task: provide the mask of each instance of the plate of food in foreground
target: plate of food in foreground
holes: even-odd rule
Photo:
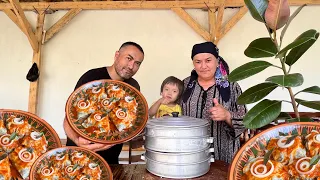
[[[74,179],[79,180],[112,180],[113,176],[110,168],[106,161],[99,155],[94,152],[84,148],[71,146],[66,146],[68,147],[63,147],[54,149],[44,154],[37,159],[33,165],[30,172],[30,180],[53,180],[55,179],[64,180]]]
[[[276,126],[263,131],[255,136],[246,143],[243,146],[238,152],[234,158],[229,171],[229,180],[267,180],[272,179],[283,180],[300,179],[319,180],[320,174],[320,124],[316,122],[296,122]]]
[[[135,88],[121,81],[109,80],[97,80],[85,84],[76,89],[70,96],[66,104],[66,113],[67,119],[71,127],[75,131],[81,136],[93,142],[109,144],[115,144],[128,141],[140,133],[145,127],[148,117],[148,105],[143,95]]]
[[[8,180],[12,178],[15,179],[28,179],[31,167],[35,160],[40,156],[50,150],[56,148],[61,147],[61,143],[59,138],[57,134],[53,128],[46,122],[40,118],[33,114],[26,112],[18,110],[0,109],[0,175],[0,179]]]

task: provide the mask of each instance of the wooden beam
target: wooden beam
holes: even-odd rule
[[[216,19],[216,12],[215,14],[216,10],[214,9],[209,9],[208,12],[209,28],[210,37],[210,41],[213,42],[215,41],[215,35]]]
[[[66,2],[31,2],[21,3],[21,7],[25,10],[34,10],[34,8],[45,10],[49,5],[51,9],[60,10],[73,9],[78,8],[86,10],[91,9],[91,10],[124,9],[169,9],[178,7],[185,8],[204,8],[208,6],[212,7],[220,5],[216,3],[215,0],[206,0],[202,1],[198,0],[193,0],[189,1],[88,1]],[[5,3],[0,3],[0,10],[5,9],[10,9],[12,8],[9,4]],[[236,7],[243,6],[243,2],[237,3]]]
[[[33,7],[40,9],[44,9],[49,6],[51,9],[60,10],[73,9],[78,8],[83,9],[97,10],[126,9],[168,9],[177,7],[188,8],[202,8],[207,7],[204,2],[210,7],[216,6],[216,3],[212,2],[209,2],[209,0],[202,1],[196,0],[191,1],[88,1],[66,2],[47,2],[21,3],[22,8],[25,10],[33,10]],[[0,3],[0,10],[5,9],[12,9],[7,3]]]
[[[19,3],[18,0],[10,0],[10,4],[11,4],[17,18],[23,30],[27,35],[29,41],[34,51],[38,51],[38,45],[37,40],[34,33],[33,32],[31,26],[25,16],[24,12]]]
[[[183,20],[195,31],[207,41],[210,41],[210,35],[205,29],[201,27],[201,25],[196,22],[186,11],[181,8],[172,8],[171,10],[173,11]]]
[[[299,6],[304,4],[313,5],[320,5],[320,0],[289,0],[289,4],[292,6]]]
[[[39,71],[41,68],[41,63],[42,45],[43,27],[44,25],[45,15],[46,14],[41,11],[38,15],[37,19],[36,36],[37,43],[39,48],[38,47],[38,51],[34,51],[33,56],[33,60],[32,64],[35,63],[38,65]],[[39,81],[40,77],[34,82],[30,82],[29,95],[28,111],[32,113],[37,114],[38,95],[39,89]]]
[[[51,39],[56,33],[57,33],[66,25],[79,13],[83,10],[81,9],[73,9],[69,11],[57,22],[46,32],[44,43]]]
[[[9,9],[6,9],[2,11],[14,22],[25,35],[27,35],[27,34],[24,30],[22,26],[21,26],[17,17],[13,11]]]
[[[220,39],[224,37],[224,35],[228,33],[234,26],[248,11],[247,7],[245,6],[243,7],[240,8],[240,9],[228,22],[220,31],[221,33],[219,37]]]
[[[23,10],[34,10],[34,8],[43,10],[50,6],[51,9],[58,10],[63,10],[79,8],[84,10],[91,9],[135,9],[168,9],[180,7],[183,8],[203,8],[219,6],[222,4],[217,0],[203,0],[205,1],[197,0],[191,0],[189,1],[185,0],[183,1],[88,1],[66,2],[26,2],[20,3]],[[311,5],[320,5],[320,0],[289,0],[289,4],[293,6],[306,4]],[[244,6],[243,0],[225,0],[225,7],[240,7]],[[12,9],[9,3],[0,3],[0,10],[7,9]]]
[[[226,6],[222,5],[220,7],[219,5],[217,19],[216,24],[215,31],[214,35],[215,33],[215,39],[214,43],[217,44],[219,42],[221,33],[220,31],[223,19],[223,16],[225,7]]]

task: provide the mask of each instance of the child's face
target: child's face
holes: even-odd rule
[[[179,90],[177,85],[175,84],[169,84],[171,83],[164,85],[163,89],[161,94],[163,98],[166,98],[170,103],[174,103],[177,99],[179,94]]]

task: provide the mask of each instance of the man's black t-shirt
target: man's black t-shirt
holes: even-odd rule
[[[75,88],[76,89],[82,85],[95,80],[107,79],[111,79],[106,67],[102,67],[100,68],[92,69],[83,74],[80,79],[79,79]],[[119,164],[119,162],[118,158],[122,149],[123,144],[118,144],[106,150],[96,152],[100,155],[109,163],[107,164]],[[124,80],[125,83],[129,84],[134,87],[138,90],[140,91],[140,87],[138,83],[135,79],[132,78]],[[67,142],[66,145],[69,146],[76,146],[76,144],[69,138],[67,138]]]

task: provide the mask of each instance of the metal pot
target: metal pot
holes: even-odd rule
[[[214,152],[214,148],[207,147],[206,149],[194,152],[186,153],[168,153],[158,152],[147,149],[146,150],[145,156],[150,159],[155,161],[169,163],[176,163],[174,164],[180,163],[178,164],[185,163],[194,163],[201,162],[208,159],[208,158],[212,157],[211,153]]]
[[[145,158],[147,162],[146,165],[148,171],[156,175],[161,177],[172,178],[192,178],[201,176],[205,174],[209,171],[212,158],[210,157],[203,161],[195,163],[179,164],[166,163],[155,161],[146,157]]]
[[[146,131],[145,135],[151,137],[149,136],[160,137],[169,137],[173,138],[188,137],[199,137],[206,136],[210,133],[208,132],[210,124],[207,120],[199,119],[186,116],[175,117],[165,116],[163,117],[149,120],[146,127]]]
[[[213,143],[213,138],[208,136],[198,137],[175,138],[165,137],[158,137],[146,136],[145,141],[145,148],[155,151],[162,152],[193,152],[202,150],[206,148],[212,143]]]

